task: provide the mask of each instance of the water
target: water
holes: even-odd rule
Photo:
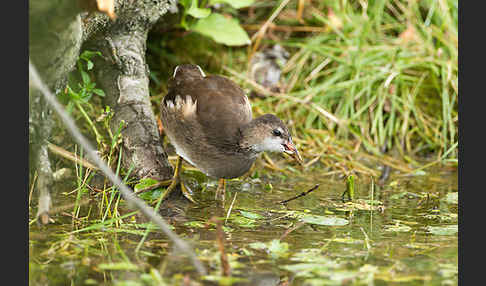
[[[218,207],[214,200],[215,182],[199,176],[198,183],[190,173],[186,172],[186,180],[193,189],[198,205],[184,204],[172,211],[178,213],[170,219],[176,233],[192,244],[199,258],[210,271],[207,277],[198,277],[190,262],[159,232],[150,233],[138,253],[134,253],[146,229],[145,219],[137,215],[129,216],[118,226],[114,224],[75,233],[69,233],[99,223],[99,200],[81,207],[79,220],[60,214],[54,216],[56,223],[41,228],[34,223],[30,227],[29,252],[29,276],[31,285],[165,285],[219,285],[289,285],[457,285],[458,249],[457,221],[457,172],[437,169],[425,176],[402,177],[392,176],[385,187],[371,186],[370,178],[358,177],[355,204],[345,203],[340,199],[346,185],[342,179],[322,177],[317,170],[303,177],[247,179],[229,182],[224,210]],[[207,222],[214,216],[220,217],[225,231],[225,246],[232,273],[232,279],[222,278],[215,223]],[[328,218],[344,220],[346,225],[324,225],[300,222],[311,215]],[[66,192],[54,196],[54,202],[61,204],[74,201],[76,193],[70,194]],[[318,189],[285,205],[277,203],[312,188],[316,184],[320,184]],[[118,208],[121,215],[129,212],[121,201]],[[229,216],[228,210],[236,195]]]

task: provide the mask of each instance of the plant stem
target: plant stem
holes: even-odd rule
[[[96,137],[96,142],[97,140],[98,145],[101,145],[102,140],[102,136],[101,136],[96,128],[96,127],[86,112],[82,106],[79,102],[76,102],[75,104],[78,109],[82,114],[94,132]]]

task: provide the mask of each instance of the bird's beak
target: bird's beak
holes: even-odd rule
[[[298,162],[302,165],[303,163],[302,157],[301,157],[291,139],[284,144],[283,145],[285,149],[284,152],[288,154]]]

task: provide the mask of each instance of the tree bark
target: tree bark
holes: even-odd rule
[[[81,11],[80,7],[67,0],[52,1],[48,0],[38,0],[29,2],[29,57],[38,69],[47,85],[53,90],[58,90],[62,86],[67,74],[73,67],[78,56],[82,36],[81,22],[79,14]],[[39,194],[39,198],[37,215],[42,223],[46,224],[49,218],[48,213],[51,203],[49,191],[53,183],[52,171],[47,149],[47,140],[51,134],[52,126],[52,112],[38,90],[29,89],[29,141],[30,145],[29,152],[31,170],[37,170],[37,180],[36,189]]]
[[[117,130],[122,120],[124,124],[122,131],[123,145],[123,154],[122,161],[125,168],[134,167],[133,171],[137,178],[149,177],[161,180],[169,179],[172,174],[172,168],[167,160],[167,155],[162,147],[155,118],[149,99],[149,70],[145,60],[146,44],[148,31],[157,20],[169,10],[169,2],[162,1],[123,1],[117,9],[118,19],[95,33],[84,43],[83,48],[101,52],[103,56],[94,58],[96,81],[106,94],[105,102],[115,110],[111,125],[113,132]]]
[[[73,69],[80,53],[81,47],[102,52],[104,59],[94,59],[98,87],[105,91],[107,104],[116,112],[111,123],[111,128],[116,131],[121,121],[126,124],[122,132],[123,144],[123,164],[125,168],[135,167],[132,174],[139,178],[150,177],[163,180],[171,177],[172,170],[161,144],[155,117],[150,104],[148,86],[149,82],[147,65],[145,61],[146,42],[148,30],[172,7],[168,0],[119,0],[115,1],[116,20],[112,21],[105,15],[97,13],[82,16],[85,9],[92,10],[96,7],[95,0],[37,0],[29,2],[29,57],[50,89],[56,92],[65,87],[68,73]],[[50,201],[49,190],[52,186],[52,172],[47,149],[47,140],[51,134],[52,120],[51,112],[39,92],[29,89],[29,151],[31,175],[35,169],[38,177],[36,189],[39,193],[39,205],[37,215],[41,217],[41,222],[47,223]]]

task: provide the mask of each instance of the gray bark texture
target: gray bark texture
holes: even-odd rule
[[[67,76],[74,66],[82,49],[88,49],[102,52],[104,58],[96,60],[94,71],[97,78],[97,86],[106,92],[106,102],[115,112],[111,124],[112,129],[116,131],[121,121],[125,123],[122,133],[123,143],[123,164],[125,168],[134,167],[132,174],[139,178],[150,177],[157,179],[167,179],[171,177],[172,170],[161,144],[155,119],[149,100],[148,77],[148,68],[145,61],[146,40],[149,29],[171,8],[168,0],[115,0],[116,21],[111,21],[105,14],[95,13],[88,14],[85,10],[93,10],[96,5],[95,0],[30,0],[29,5],[29,57],[50,89],[56,92],[65,87]],[[51,135],[52,121],[51,111],[39,92],[32,88],[29,91],[29,153],[31,174],[37,170],[37,178],[36,190],[39,195],[39,205],[37,215],[42,223],[47,223],[51,199],[49,193],[53,180],[47,145],[47,141]]]
[[[168,11],[169,7],[168,1],[124,1],[117,9],[117,20],[94,32],[84,44],[83,49],[102,52],[103,57],[94,57],[95,70],[98,86],[104,90],[106,103],[112,107],[115,112],[111,125],[114,133],[123,120],[125,126],[122,131],[123,145],[123,155],[122,159],[124,167],[128,168],[133,165],[135,175],[140,178],[149,177],[161,180],[170,179],[172,172],[172,168],[167,160],[167,156],[162,147],[154,114],[149,99],[149,70],[145,60],[146,43],[148,31],[162,15]]]
[[[62,86],[67,74],[73,67],[78,56],[82,36],[80,13],[80,8],[66,0],[52,1],[38,0],[29,2],[29,56],[32,62],[36,65],[44,80],[51,90],[58,90]],[[37,215],[43,224],[48,223],[48,214],[51,204],[51,198],[49,192],[53,182],[52,171],[47,148],[47,141],[52,131],[52,112],[39,91],[29,88],[29,147],[30,168],[37,171],[37,180],[36,189],[39,194],[39,199]]]

